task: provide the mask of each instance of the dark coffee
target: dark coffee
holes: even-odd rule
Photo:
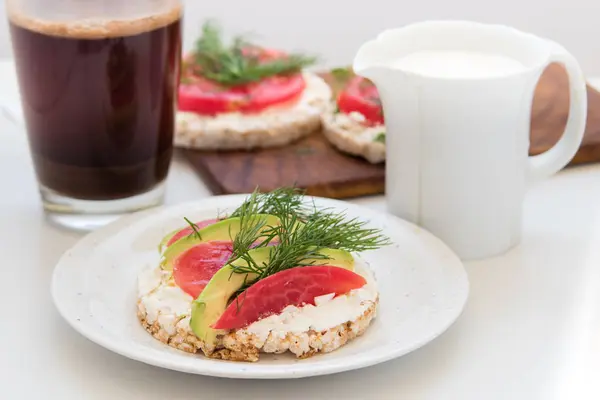
[[[147,192],[165,179],[171,162],[176,99],[181,43],[180,13],[171,13],[172,17],[157,27],[157,18],[148,19],[153,24],[146,27],[138,22],[137,26],[122,22],[109,24],[97,33],[90,29],[57,29],[56,23],[50,28],[44,25],[24,24],[19,20],[11,19],[10,26],[31,150],[38,178],[42,185],[64,196],[88,200],[108,200],[125,198]]]

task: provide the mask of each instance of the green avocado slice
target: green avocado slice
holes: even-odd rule
[[[170,246],[164,251],[161,264],[161,268],[165,270],[172,270],[174,262],[178,257],[193,247],[201,243],[212,241],[232,241],[240,231],[241,221],[240,217],[235,217],[224,220],[211,225],[199,230],[200,239],[196,234],[184,237],[178,240]],[[277,217],[266,214],[257,214],[247,218],[251,218],[254,220],[264,222],[263,232],[271,227],[280,225],[280,221]]]
[[[231,264],[225,266],[214,275],[200,295],[193,303],[190,324],[192,330],[197,337],[205,342],[208,348],[213,348],[218,335],[226,335],[227,331],[212,329],[211,327],[220,317],[228,306],[229,299],[247,282],[256,279],[257,273],[234,273],[234,266],[248,266],[247,262],[239,258]],[[314,265],[329,265],[354,270],[354,258],[348,251],[334,249],[322,249],[320,253],[331,258],[325,260],[321,259],[313,260]],[[248,253],[258,265],[268,262],[273,247],[263,247],[251,250]]]
[[[159,253],[161,253],[167,248],[167,244],[171,239],[172,238],[183,229],[186,229],[184,228],[179,228],[170,232],[164,237],[163,238],[158,247]]]

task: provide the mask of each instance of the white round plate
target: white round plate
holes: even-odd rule
[[[141,269],[157,265],[159,258],[157,245],[165,234],[184,224],[183,217],[198,220],[215,217],[217,213],[236,208],[247,196],[215,196],[197,202],[146,211],[122,219],[87,236],[64,254],[55,269],[52,284],[54,302],[60,313],[72,327],[94,342],[119,354],[148,364],[189,373],[232,378],[295,378],[335,373],[369,366],[401,356],[424,345],[442,333],[458,318],[467,300],[469,288],[467,276],[460,260],[439,240],[426,231],[395,217],[341,201],[315,198],[316,206],[345,210],[348,216],[368,221],[370,227],[379,228],[393,240],[394,244],[378,250],[363,253],[363,258],[369,262],[377,280],[380,293],[380,304],[377,317],[365,334],[334,352],[301,360],[289,355],[262,355],[258,363],[243,363],[208,359],[198,354],[189,354],[169,347],[156,340],[142,328],[136,317],[137,277]]]

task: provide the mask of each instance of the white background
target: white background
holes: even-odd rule
[[[428,19],[466,19],[511,25],[560,42],[575,55],[588,75],[600,75],[600,1],[596,0],[370,0],[363,1],[350,0],[184,0],[186,7],[185,42],[187,49],[191,45],[204,18],[217,18],[229,32],[257,32],[263,43],[292,50],[309,50],[322,56],[326,65],[349,63],[359,45],[385,28],[401,26],[408,23]],[[10,56],[10,41],[7,33],[5,12],[3,3],[0,12],[0,58]],[[44,0],[49,3],[56,0]]]
[[[11,189],[0,195],[0,236],[5,264],[16,268],[4,268],[5,287],[0,293],[0,304],[9,304],[19,298],[18,306],[3,309],[4,321],[19,321],[17,329],[4,329],[0,335],[0,399],[68,399],[166,399],[234,398],[277,399],[284,393],[290,398],[363,398],[374,387],[381,391],[379,398],[431,399],[546,400],[599,399],[600,341],[599,283],[600,199],[598,167],[573,168],[539,185],[527,195],[523,246],[505,257],[467,266],[472,284],[471,298],[463,316],[443,337],[411,355],[371,369],[306,381],[259,382],[234,382],[167,372],[119,357],[85,340],[60,320],[51,302],[48,283],[52,269],[60,254],[78,238],[53,229],[44,222],[24,139],[0,116],[0,159],[4,168],[0,168],[0,183]],[[186,43],[189,47],[203,18],[216,16],[229,30],[260,32],[266,43],[287,48],[305,48],[322,54],[330,64],[349,62],[359,44],[384,28],[432,18],[462,18],[509,24],[561,42],[578,58],[588,75],[600,75],[600,0],[496,0],[492,3],[487,0],[367,0],[368,10],[352,0],[278,0],[187,0]],[[186,164],[178,161],[169,176],[168,203],[173,204],[210,195]],[[13,65],[0,63],[0,92],[16,93]],[[0,0],[0,58],[10,54],[3,4]],[[371,204],[371,199],[360,199],[359,204]],[[384,208],[379,198],[373,206]]]

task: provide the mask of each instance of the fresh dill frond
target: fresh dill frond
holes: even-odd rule
[[[240,273],[255,272],[261,269],[247,252],[251,249],[267,246],[275,236],[271,231],[272,227],[267,226],[267,220],[263,212],[261,212],[261,194],[255,190],[235,212],[235,217],[239,218],[239,232],[234,236],[230,231],[230,237],[232,241],[232,254],[228,262],[229,263],[239,259],[245,260],[248,266],[234,266],[234,271]]]
[[[233,39],[231,44],[225,44],[222,39],[221,28],[213,21],[208,21],[203,25],[201,37],[196,42],[194,61],[197,72],[205,78],[225,86],[237,86],[260,81],[266,78],[277,75],[288,75],[298,73],[303,69],[313,64],[317,61],[316,57],[299,54],[289,54],[284,57],[267,60],[261,59],[260,52],[251,51],[259,48],[248,42],[241,36],[237,36]]]
[[[267,244],[269,238],[264,238],[260,243],[256,243],[263,237],[263,231],[266,226],[266,221],[265,217],[257,215],[251,215],[247,216],[240,217],[240,230],[236,236],[232,239],[232,253],[230,261],[232,261],[243,256],[249,249],[253,248],[262,247]]]
[[[243,273],[252,272],[257,274],[258,278],[254,282],[249,282],[247,286],[276,273],[290,268],[313,265],[317,260],[327,260],[328,256],[321,253],[323,248],[339,249],[351,252],[359,252],[376,249],[389,244],[390,240],[382,234],[380,230],[365,227],[367,223],[356,218],[348,218],[345,212],[339,212],[329,209],[317,210],[313,203],[312,207],[312,213],[306,214],[311,208],[305,205],[302,195],[285,192],[286,196],[278,195],[269,199],[269,214],[279,217],[280,225],[265,228],[263,234],[267,236],[269,241],[277,241],[278,245],[273,247],[268,261],[262,265],[257,265],[251,261],[251,257],[244,258],[248,253],[249,247],[240,257],[248,262],[248,267],[240,268],[237,272]],[[250,203],[256,203],[260,195],[254,194],[250,199]],[[246,205],[243,210],[250,208],[257,209],[256,205]],[[252,233],[250,228],[246,228],[250,236],[257,233]],[[296,212],[300,206],[304,212]],[[244,252],[243,247],[239,250]]]
[[[312,265],[312,262],[306,262],[310,259],[327,259],[327,257],[319,253],[320,247],[315,245],[306,229],[307,225],[298,225],[298,220],[296,216],[287,214],[282,216],[281,225],[273,228],[275,234],[279,243],[272,251],[269,259],[262,271],[257,280],[263,279],[278,272],[291,268],[301,266]]]
[[[232,267],[232,273],[246,274],[250,273],[257,274],[260,280],[269,269],[269,263],[264,262],[260,265],[253,259],[249,253],[251,249],[268,245],[271,241],[285,239],[280,234],[280,230],[292,230],[299,219],[299,215],[308,220],[309,210],[306,210],[302,202],[303,193],[297,189],[289,188],[281,188],[269,193],[259,193],[257,188],[230,216],[240,218],[240,231],[234,240],[232,256],[228,262]],[[252,216],[256,219],[265,218],[260,215],[268,214],[279,217],[280,227],[265,227],[265,224],[253,223]],[[239,295],[257,280],[245,282],[235,295]],[[279,246],[274,246],[271,251],[271,257],[275,249]],[[240,259],[246,263],[233,262]]]
[[[264,196],[256,188],[253,193],[249,195],[241,205],[229,215],[229,218],[240,217],[260,213],[261,205],[264,201],[262,198]]]
[[[277,216],[281,213],[281,205],[285,204],[287,207],[286,211],[298,216],[302,220],[306,220],[312,211],[304,205],[304,191],[296,188],[285,187],[277,189],[267,193],[259,193],[257,188],[249,198],[244,201],[241,206],[231,213],[230,217],[239,217],[242,213],[247,212],[249,207],[253,207],[254,213],[263,214],[269,214]]]
[[[228,262],[232,267],[232,273],[257,275],[254,280],[245,282],[235,295],[235,297],[258,281],[277,273],[291,268],[326,264],[330,257],[321,251],[326,248],[344,250],[350,252],[359,252],[376,249],[391,244],[390,240],[382,234],[380,230],[366,227],[367,223],[356,218],[349,218],[346,213],[330,209],[317,209],[316,204],[306,202],[302,191],[292,188],[284,188],[268,193],[260,193],[256,190],[229,216],[240,218],[240,230],[233,240],[232,256]],[[268,246],[276,242],[275,246],[270,246],[270,256],[267,260],[259,262],[252,258],[250,249]],[[265,213],[279,218],[279,224],[275,226],[267,226]]]
[[[311,216],[302,229],[308,240],[312,242],[314,246],[325,248],[341,249],[350,252],[359,252],[378,249],[379,248],[391,244],[390,240],[382,234],[379,229],[370,228],[366,228],[367,222],[359,220],[358,218],[350,218],[343,212],[336,212],[332,210],[326,209],[317,211]]]
[[[350,219],[342,212],[335,212],[328,210],[315,211],[303,224],[298,224],[299,221],[296,216],[286,213],[285,205],[283,207],[279,216],[282,224],[271,229],[279,243],[273,250],[268,263],[259,276],[258,280],[290,268],[312,265],[317,260],[327,260],[328,256],[321,253],[323,248],[339,249],[351,252],[359,252],[377,249],[391,243],[389,239],[381,234],[380,230],[365,227],[366,223],[355,218]]]
[[[189,237],[195,236],[198,240],[202,240],[202,237],[199,231],[199,227],[194,223],[190,221],[186,216],[184,219],[192,229],[193,231],[194,232],[190,233]]]

